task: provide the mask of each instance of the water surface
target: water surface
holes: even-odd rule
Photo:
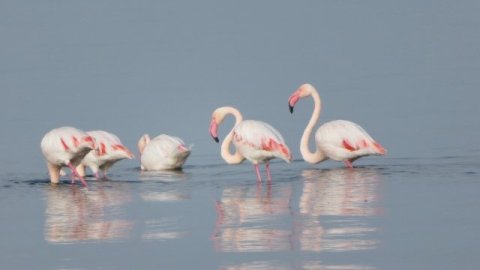
[[[124,164],[119,166],[108,181],[89,179],[89,189],[69,184],[67,178],[61,185],[49,185],[45,174],[18,174],[13,178],[4,175],[1,194],[2,238],[11,240],[2,242],[2,264],[12,268],[27,268],[33,264],[46,269],[126,269],[138,266],[145,269],[189,269],[193,266],[204,269],[411,269],[427,267],[446,270],[461,265],[466,269],[473,269],[478,262],[476,251],[479,247],[478,217],[474,210],[480,202],[477,196],[479,165],[474,157],[453,157],[423,160],[374,158],[376,165],[362,165],[353,169],[342,168],[341,163],[331,163],[332,169],[307,165],[300,161],[287,164],[276,162],[272,164],[273,182],[256,183],[253,168],[247,164],[232,166],[215,162],[216,158],[211,156],[211,165],[187,165],[183,172],[143,173]]]

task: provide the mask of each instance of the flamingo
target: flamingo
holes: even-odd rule
[[[291,95],[288,101],[290,112],[293,113],[293,108],[300,99],[305,97],[312,96],[314,103],[314,109],[311,117],[303,133],[300,143],[300,149],[303,159],[308,162],[314,164],[319,163],[327,159],[339,161],[343,161],[346,167],[353,168],[352,163],[357,159],[363,156],[374,155],[384,155],[387,151],[378,143],[360,126],[350,121],[342,120],[336,120],[325,123],[318,128],[315,134],[316,151],[312,153],[308,147],[308,142],[313,129],[319,118],[321,110],[321,99],[316,89],[310,84],[303,84]]]
[[[227,115],[232,114],[235,118],[235,125],[222,142],[221,147],[221,157],[229,164],[238,164],[242,162],[246,159],[250,161],[254,166],[256,173],[258,182],[262,182],[259,167],[259,163],[265,163],[268,181],[271,181],[271,174],[269,164],[269,160],[276,158],[284,159],[289,164],[292,158],[291,153],[283,138],[279,132],[267,123],[255,120],[244,120],[240,112],[235,107],[218,107],[213,113],[210,128],[210,134],[217,143],[219,142],[217,130],[219,126]],[[235,153],[231,154],[229,148],[232,141],[236,148]]]
[[[125,147],[117,136],[109,132],[98,130],[93,131],[87,131],[86,133],[94,139],[97,148],[93,151],[91,151],[85,156],[80,165],[78,165],[77,170],[80,175],[85,176],[85,167],[88,166],[95,175],[97,179],[100,179],[99,168],[103,173],[103,178],[107,178],[106,174],[108,169],[114,165],[118,161],[124,159],[131,159],[134,157],[127,147]]]
[[[70,168],[72,172],[72,183],[75,183],[75,177],[79,178],[82,184],[87,188],[87,184],[83,177],[78,173],[75,167],[79,165],[81,161],[91,150],[95,148],[95,144],[93,138],[83,131],[72,127],[60,127],[47,132],[44,136],[41,142],[41,149],[46,161],[51,183],[59,183],[61,168],[66,166]]]
[[[141,170],[176,170],[181,169],[186,160],[191,153],[191,149],[186,147],[184,142],[180,138],[162,134],[152,139],[151,140],[149,134],[145,134],[140,139],[138,143],[138,148],[141,155]]]

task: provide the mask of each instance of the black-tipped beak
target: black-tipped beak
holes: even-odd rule
[[[219,143],[219,141],[218,137],[213,137],[214,141],[217,143]]]
[[[289,109],[290,113],[293,113],[294,109],[294,107],[289,104]]]

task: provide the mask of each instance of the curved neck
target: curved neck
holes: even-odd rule
[[[318,147],[315,142],[315,147],[316,149],[314,153],[309,150],[309,140],[312,133],[314,127],[318,120],[320,116],[321,108],[321,100],[319,95],[316,90],[312,89],[311,93],[314,103],[314,109],[311,117],[303,133],[300,144],[300,151],[304,160],[307,162],[315,164],[320,162],[328,158],[324,154]]]
[[[236,109],[232,107],[226,107],[222,112],[221,118],[223,119],[226,115],[231,114],[235,117],[235,122],[234,126],[222,142],[221,149],[221,155],[224,160],[229,164],[238,164],[242,162],[245,158],[239,153],[237,149],[236,148],[234,154],[230,154],[230,145],[232,144],[233,138],[233,128],[243,121],[243,118],[240,112]]]

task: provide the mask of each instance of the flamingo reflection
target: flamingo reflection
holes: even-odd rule
[[[261,182],[254,186],[244,186],[228,187],[223,190],[221,198],[216,204],[217,216],[215,232],[213,238],[216,250],[228,252],[267,251],[283,250],[291,248],[290,236],[291,229],[286,229],[279,226],[276,228],[271,228],[263,225],[278,219],[284,218],[285,215],[292,215],[289,207],[292,194],[292,185],[283,185],[276,183],[272,188],[272,183],[267,183],[265,189]]]
[[[243,263],[235,265],[222,266],[218,269],[223,270],[292,270],[297,269],[320,270],[340,270],[338,269],[347,270],[374,270],[375,268],[368,266],[358,265],[354,264],[342,265],[327,265],[319,261],[309,261],[295,262],[291,264],[281,264],[277,262],[265,261],[255,261],[253,262]]]
[[[176,182],[183,181],[187,179],[187,174],[181,170],[164,170],[162,171],[141,171],[140,174],[140,180],[145,181],[152,181],[150,180],[165,182]]]
[[[318,252],[323,250],[336,251],[343,251],[373,249],[378,245],[378,241],[370,237],[371,233],[377,231],[377,228],[371,227],[363,217],[373,216],[381,214],[382,210],[379,206],[379,198],[378,191],[381,181],[379,173],[375,169],[363,168],[357,168],[353,170],[338,169],[326,170],[305,170],[302,174],[304,180],[303,191],[299,201],[299,209],[300,217],[297,224],[298,240],[301,250]],[[320,223],[321,219],[324,226]]]
[[[150,186],[147,182],[142,188],[140,197],[145,201],[156,202],[170,202],[186,200],[191,198],[189,192],[185,186],[180,187],[173,184],[183,184],[186,179],[187,181],[187,175],[181,170],[168,170],[164,171],[142,171],[140,175],[140,180],[145,181],[153,181],[154,186]],[[158,191],[158,185],[157,181],[166,184],[172,184],[171,186],[163,187],[162,191]]]
[[[120,218],[122,211],[121,206],[131,200],[128,193],[119,186],[109,187],[99,185],[88,190],[83,189],[73,186],[49,186],[45,191],[46,210],[45,213],[45,238],[48,242],[59,243],[67,243],[79,241],[97,241],[112,240],[126,238],[131,230],[133,225],[133,221],[125,220]]]
[[[186,181],[188,176],[181,170],[166,170],[164,171],[141,171],[140,178],[144,182],[140,190],[140,196],[143,201],[156,204],[173,203],[191,199],[190,190]],[[142,234],[142,239],[148,241],[167,241],[185,237],[188,233],[182,227],[178,216],[165,216],[164,213],[158,213],[161,215],[147,219],[144,224],[145,230]]]

